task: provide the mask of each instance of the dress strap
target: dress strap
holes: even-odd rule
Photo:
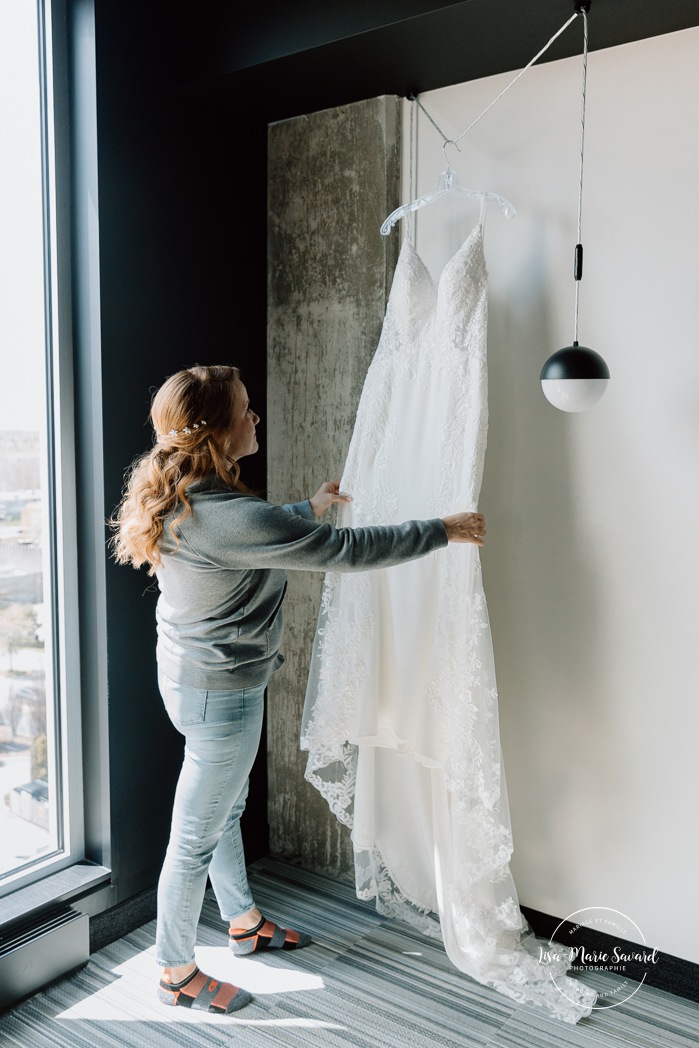
[[[479,220],[479,224],[482,230],[484,229],[485,219],[487,207],[487,199],[485,195],[481,195],[480,216]]]

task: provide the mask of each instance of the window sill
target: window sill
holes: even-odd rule
[[[100,912],[110,905],[112,890],[110,882],[111,872],[108,868],[95,864],[82,862],[50,875],[35,883],[19,889],[3,898],[0,904],[0,928],[29,918],[49,908],[63,904],[69,904],[76,909],[90,915]]]

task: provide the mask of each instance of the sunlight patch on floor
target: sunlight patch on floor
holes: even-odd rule
[[[229,1024],[248,1026],[260,1026],[343,1029],[343,1025],[310,1018],[264,1016],[272,1011],[273,1003],[269,995],[325,989],[323,979],[316,975],[291,968],[268,964],[263,959],[235,958],[226,947],[197,947],[196,956],[198,965],[214,978],[241,986],[253,994],[254,1000],[242,1010],[229,1016],[218,1015],[182,1008],[169,1008],[158,1001],[156,991],[160,970],[154,960],[154,948],[150,947],[112,969],[113,982],[56,1015],[56,1021],[86,1020],[99,1021],[132,1021]]]
[[[196,959],[201,969],[219,980],[229,982],[242,987],[254,994],[272,994],[324,989],[324,981],[320,976],[297,969],[267,964],[264,958],[236,958],[227,947],[200,947],[196,947]],[[276,954],[278,958],[284,955]]]

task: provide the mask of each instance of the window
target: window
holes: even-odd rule
[[[69,388],[67,362],[56,305],[61,277],[56,262],[57,231],[50,14],[41,1],[5,0],[0,5],[0,116],[4,158],[0,170],[0,574],[0,895],[71,863],[82,854],[82,829],[77,637],[72,419],[60,391]]]

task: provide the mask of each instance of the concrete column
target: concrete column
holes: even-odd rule
[[[341,477],[364,377],[378,342],[399,245],[399,233],[382,238],[379,224],[398,203],[400,178],[399,99],[381,97],[271,125],[269,133],[268,393],[267,420],[269,501],[297,501],[312,494],[323,481]],[[284,667],[270,682],[268,716],[269,814],[271,852],[311,869],[352,880],[352,850],[348,832],[340,825],[316,790],[303,779],[306,757],[299,747],[300,723],[322,584],[321,573],[290,572],[285,609]]]

